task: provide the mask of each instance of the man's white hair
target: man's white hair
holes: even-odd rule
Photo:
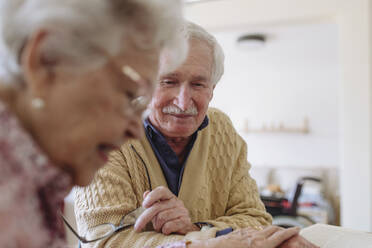
[[[104,51],[109,55],[115,55],[119,53],[125,42],[134,44],[140,49],[146,50],[152,48],[166,49],[173,66],[179,65],[187,55],[187,43],[181,30],[184,22],[182,15],[182,0],[0,0],[0,64],[1,82],[16,83],[24,82],[19,59],[23,48],[27,41],[35,32],[42,30],[49,33],[41,48],[42,57],[49,61],[65,61],[67,67],[79,70],[85,66],[96,65],[104,62],[105,58],[97,51]]]
[[[212,49],[213,55],[213,65],[211,79],[211,81],[215,86],[221,78],[224,72],[224,60],[225,58],[224,53],[222,48],[215,38],[214,36],[209,33],[203,28],[200,26],[196,24],[191,22],[187,22],[186,27],[186,32],[189,38],[190,39],[194,38],[199,39],[206,42]]]

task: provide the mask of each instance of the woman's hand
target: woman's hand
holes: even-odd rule
[[[227,235],[195,243],[190,244],[187,248],[197,248],[201,247],[212,248],[227,248],[225,247],[234,248],[273,248],[277,247],[285,241],[298,234],[300,229],[296,227],[296,228],[283,229],[279,227],[275,226],[270,226],[262,230],[258,231],[254,229],[250,228],[241,229],[233,232]]]

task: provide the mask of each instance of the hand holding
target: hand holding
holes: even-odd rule
[[[153,225],[155,231],[160,232],[166,235],[173,233],[183,234],[183,235],[191,231],[196,231],[200,229],[192,223],[189,216],[189,212],[184,205],[182,201],[175,196],[168,188],[161,186],[150,192],[146,191],[144,194],[144,199],[142,206],[146,209],[142,215],[138,218],[134,227],[135,231],[140,231],[151,221]]]

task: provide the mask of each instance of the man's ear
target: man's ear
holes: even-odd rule
[[[213,84],[212,90],[209,101],[210,102],[213,98],[214,91],[216,84]]]
[[[48,63],[43,56],[42,49],[42,45],[45,41],[48,35],[47,31],[41,30],[37,32],[32,36],[28,39],[24,47],[20,56],[20,62],[26,84],[32,95],[40,98],[43,94],[43,92],[46,88],[51,82],[51,70],[50,63]]]

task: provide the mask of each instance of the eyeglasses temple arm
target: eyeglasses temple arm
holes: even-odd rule
[[[79,240],[80,241],[84,243],[88,241],[83,237],[79,236],[79,235],[69,223],[66,219],[62,213],[59,213],[59,214],[62,218],[64,222],[69,229]]]

